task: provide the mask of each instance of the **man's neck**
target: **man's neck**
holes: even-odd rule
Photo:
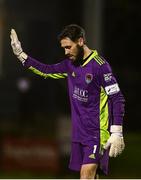
[[[86,59],[92,52],[91,48],[90,50],[85,44],[84,46],[84,55],[83,59]]]

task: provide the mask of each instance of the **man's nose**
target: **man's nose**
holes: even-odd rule
[[[65,50],[65,55],[68,55],[69,53],[69,51],[67,50]]]

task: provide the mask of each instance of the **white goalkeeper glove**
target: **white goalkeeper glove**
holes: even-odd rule
[[[110,129],[111,135],[104,147],[104,149],[106,149],[110,148],[109,151],[109,156],[112,157],[116,157],[120,154],[121,154],[125,147],[123,136],[122,131],[122,126],[118,125],[112,125]]]
[[[13,52],[22,63],[24,63],[27,58],[28,57],[26,53],[24,53],[22,48],[21,45],[20,40],[19,42],[18,37],[15,30],[13,29],[11,29],[11,33],[10,36],[11,40],[11,44],[13,51]]]

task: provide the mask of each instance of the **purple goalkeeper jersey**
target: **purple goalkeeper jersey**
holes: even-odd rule
[[[123,121],[124,109],[124,98],[117,83],[116,79],[113,74],[110,66],[106,60],[103,57],[99,56],[95,49],[89,57],[83,64],[79,66],[75,66],[70,59],[66,59],[57,64],[47,65],[40,62],[30,57],[25,61],[24,66],[32,71],[37,74],[46,78],[50,77],[51,78],[58,79],[67,77],[70,102],[71,106],[72,128],[72,142],[80,142],[82,143],[89,140],[93,140],[97,136],[100,140],[100,144],[103,145],[105,144],[110,135],[109,132],[109,127],[111,124],[118,125],[122,125]]]

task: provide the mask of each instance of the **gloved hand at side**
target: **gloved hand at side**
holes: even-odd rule
[[[22,63],[24,63],[27,58],[28,57],[26,53],[24,53],[22,48],[21,45],[20,40],[19,42],[18,37],[15,30],[13,29],[11,29],[11,33],[10,36],[11,40],[11,44],[13,51],[13,52]]]
[[[122,126],[118,125],[112,125],[110,129],[111,135],[104,147],[104,149],[106,149],[110,148],[109,151],[109,156],[112,157],[116,157],[120,154],[121,154],[125,147],[123,136],[122,131]]]

